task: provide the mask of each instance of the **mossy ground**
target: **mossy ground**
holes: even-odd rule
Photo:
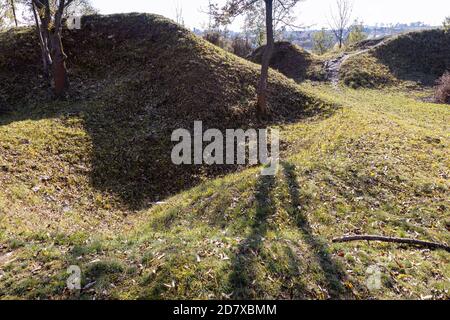
[[[203,299],[252,298],[311,299],[344,298],[448,299],[450,286],[449,254],[443,251],[433,251],[390,244],[370,243],[330,244],[333,237],[349,233],[369,233],[417,238],[449,243],[449,127],[450,111],[446,106],[420,102],[424,93],[398,92],[391,90],[355,90],[342,88],[339,92],[325,85],[313,86],[304,84],[301,91],[341,107],[329,118],[318,117],[280,126],[283,142],[288,146],[278,176],[264,179],[256,168],[209,180],[154,205],[138,210],[122,208],[115,195],[95,188],[89,178],[92,141],[79,116],[9,122],[0,126],[0,185],[1,253],[0,298],[95,298],[151,299],[186,298]],[[82,268],[84,290],[74,293],[66,290],[67,268],[72,264]],[[382,271],[382,288],[373,292],[367,289],[368,269],[375,265]]]

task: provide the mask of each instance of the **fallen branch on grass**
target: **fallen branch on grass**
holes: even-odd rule
[[[419,240],[402,238],[389,237],[370,235],[355,235],[353,236],[349,236],[338,238],[332,240],[333,243],[339,243],[357,241],[377,241],[413,245],[430,248],[435,249],[443,249],[450,253],[450,246],[444,244]]]

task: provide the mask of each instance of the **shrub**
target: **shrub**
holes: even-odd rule
[[[450,104],[450,72],[446,71],[444,74],[437,82],[436,90],[435,94],[435,98],[437,102],[442,103]]]
[[[241,57],[245,57],[249,56],[252,52],[252,48],[250,44],[247,40],[240,37],[235,37],[232,42],[231,47],[232,45],[233,53],[236,55]]]
[[[347,38],[346,43],[348,45],[350,45],[355,44],[367,39],[367,35],[364,31],[364,27],[362,23],[360,22],[355,22],[350,28],[350,32]]]
[[[220,42],[221,36],[218,32],[209,32],[204,35],[204,39],[213,44],[217,46],[220,46]]]
[[[204,39],[213,44],[227,51],[232,52],[233,50],[231,42],[227,37],[222,35],[221,32],[215,31],[211,31],[213,32],[208,32],[204,35]]]
[[[317,54],[322,55],[324,54],[332,48],[334,43],[334,38],[332,34],[324,28],[321,29],[323,30],[314,33],[313,36],[313,51]]]

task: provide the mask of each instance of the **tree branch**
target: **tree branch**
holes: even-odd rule
[[[356,241],[376,241],[392,243],[397,243],[404,244],[413,245],[435,249],[443,249],[450,253],[450,246],[444,244],[413,239],[400,238],[379,236],[373,235],[355,235],[353,236],[349,236],[338,238],[332,240],[333,243],[340,243]]]

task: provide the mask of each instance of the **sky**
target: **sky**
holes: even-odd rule
[[[450,16],[450,0],[354,0],[353,18],[364,22],[364,24],[374,25],[376,23],[407,23],[421,21],[434,26],[441,25],[446,16]],[[175,19],[175,9],[178,3],[183,10],[183,16],[186,26],[193,28],[203,28],[208,20],[207,15],[201,11],[206,11],[208,0],[129,0],[125,1],[105,0],[91,0],[93,4],[102,14],[134,12],[144,12],[160,14],[170,18]],[[297,23],[306,26],[311,26],[315,28],[327,27],[330,16],[330,11],[336,0],[306,0],[298,4],[295,12],[298,18]],[[239,19],[232,25],[231,29],[235,30],[239,29],[241,22]],[[225,0],[218,0],[219,4]]]

